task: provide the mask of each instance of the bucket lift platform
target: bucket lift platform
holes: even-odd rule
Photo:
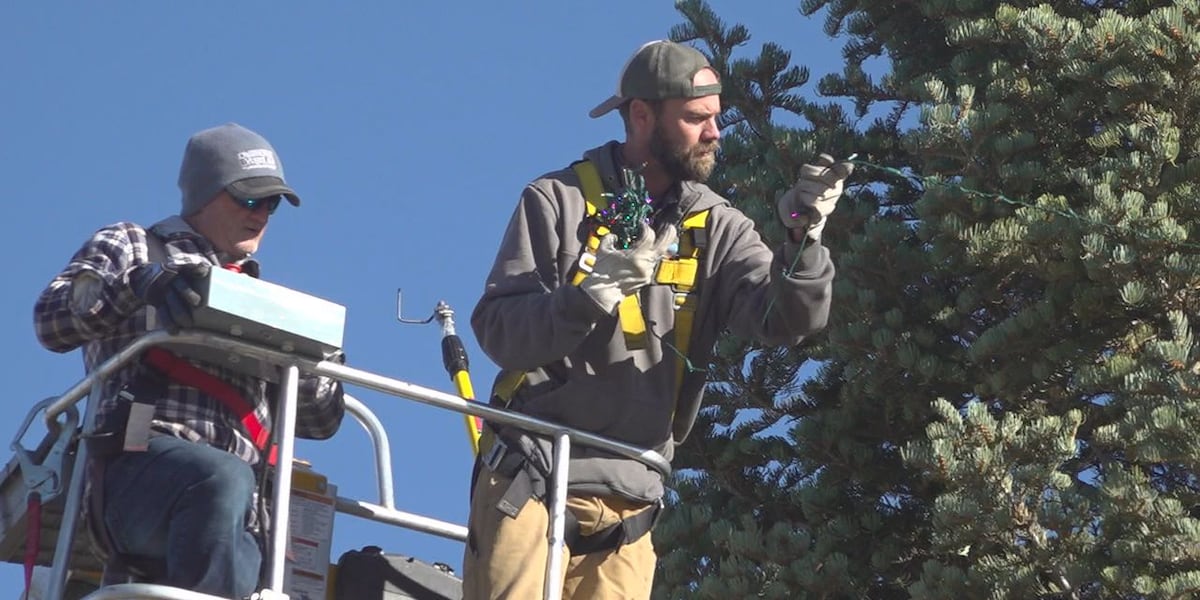
[[[205,303],[196,311],[199,328],[180,332],[154,331],[139,337],[60,395],[35,405],[12,443],[16,455],[0,473],[0,560],[22,563],[30,529],[27,500],[30,490],[44,490],[37,564],[52,566],[47,600],[62,600],[68,570],[97,571],[103,568],[88,546],[87,535],[78,535],[86,446],[74,441],[94,430],[94,411],[104,381],[134,361],[151,347],[169,347],[173,352],[276,380],[280,383],[275,426],[278,465],[294,464],[296,398],[299,373],[331,377],[346,384],[417,402],[545,436],[554,441],[552,496],[548,503],[551,518],[546,582],[559,582],[564,541],[566,483],[571,444],[577,443],[640,461],[666,477],[671,472],[668,462],[658,453],[429,388],[347,366],[339,360],[346,309],[335,304],[262,281],[214,268],[204,290]],[[465,526],[397,510],[393,488],[390,446],[385,428],[369,407],[346,393],[346,410],[366,429],[374,449],[379,499],[374,501],[336,496],[335,512],[464,542],[468,536]],[[288,599],[284,590],[290,499],[293,486],[292,469],[275,469],[273,474],[272,525],[264,560],[267,576],[256,596],[259,600]],[[229,600],[168,586],[136,583],[107,586],[88,595],[84,600],[164,599],[171,600]],[[34,418],[43,418],[49,432],[33,451],[24,449],[21,440]],[[547,583],[544,599],[559,600],[562,591]],[[76,404],[87,397],[83,419],[77,418]]]

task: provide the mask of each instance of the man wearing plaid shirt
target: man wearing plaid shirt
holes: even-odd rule
[[[145,360],[108,378],[99,401],[95,458],[102,466],[102,485],[91,482],[111,550],[150,571],[155,582],[226,597],[244,597],[258,586],[262,556],[255,530],[256,467],[265,463],[263,439],[253,429],[270,430],[277,385],[255,377],[188,359],[185,366],[198,369],[239,394],[245,405],[240,412],[205,390],[172,380]],[[82,346],[85,366],[89,372],[140,335],[152,329],[190,326],[192,309],[201,301],[196,287],[213,266],[232,268],[257,278],[259,265],[250,258],[261,242],[270,217],[283,199],[298,207],[300,199],[284,180],[282,166],[272,146],[261,135],[233,123],[198,132],[187,143],[180,172],[182,211],[147,228],[126,221],[99,229],[39,296],[33,313],[38,340],[48,349],[63,353]],[[297,436],[323,440],[335,434],[345,413],[341,384],[325,377],[304,376],[300,379]],[[148,428],[148,438],[130,447],[128,432]]]

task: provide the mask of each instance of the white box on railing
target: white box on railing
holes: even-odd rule
[[[316,360],[328,358],[342,348],[346,313],[344,306],[269,282],[215,267],[201,286],[203,302],[193,313],[195,329],[211,331]],[[167,344],[171,349],[179,354],[221,367],[228,368],[271,381],[279,381],[278,369],[239,353],[204,347]]]

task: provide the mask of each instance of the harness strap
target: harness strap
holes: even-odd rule
[[[24,597],[28,597],[31,590],[33,573],[40,545],[42,508],[41,495],[37,492],[30,492],[27,497],[27,526],[26,545],[23,559],[25,591]]]
[[[179,384],[199,390],[214,398],[239,418],[255,447],[261,452],[265,450],[271,434],[254,412],[253,407],[233,386],[213,375],[197,367],[186,360],[162,348],[151,348],[143,355],[143,363],[155,369],[171,380]]]
[[[580,180],[581,189],[587,203],[587,216],[592,216],[606,206],[602,201],[604,190],[603,184],[598,170],[591,161],[583,160],[571,166]]]
[[[709,210],[702,210],[685,216],[682,224],[678,250],[675,256],[661,259],[655,275],[655,283],[672,286],[674,293],[675,322],[674,326],[676,351],[683,356],[677,357],[675,382],[677,392],[681,387],[686,368],[698,299],[694,293],[698,287],[699,267],[704,248],[708,245],[707,231]],[[647,329],[642,313],[638,297],[634,295],[624,298],[618,309],[627,348],[632,349],[644,348]],[[592,216],[605,207],[603,203],[603,185],[597,168],[589,161],[581,161],[572,166],[580,180],[580,186],[585,196],[587,216]],[[605,226],[599,226],[589,235],[572,279],[572,285],[578,285],[591,273],[600,239],[609,232]],[[522,371],[504,371],[494,386],[492,396],[503,406],[508,406],[517,390],[524,384],[526,373]]]
[[[643,316],[639,298],[636,294],[624,297],[618,307],[618,313],[627,350],[640,350],[646,348],[647,326]]]
[[[646,325],[637,295],[630,295],[623,298],[618,308],[618,314],[628,351],[646,348]],[[604,189],[598,170],[591,161],[581,161],[574,164],[573,168],[579,178],[586,205],[587,215],[591,217],[604,208]],[[599,226],[589,233],[586,250],[582,254],[573,281],[573,285],[578,285],[591,273],[595,260],[595,253],[599,247],[600,239],[610,232],[605,226]]]
[[[664,503],[660,501],[655,504],[601,530],[585,536],[580,533],[580,524],[574,513],[569,510],[565,511],[566,519],[564,534],[564,541],[573,555],[583,555],[609,551],[637,541],[652,530],[662,513]]]
[[[702,252],[707,243],[707,226],[709,211],[705,210],[687,216],[682,223],[683,233],[680,237],[678,257],[671,259],[663,259],[655,278],[658,283],[673,285],[675,306],[675,344],[680,354],[677,358],[675,372],[676,394],[681,393],[683,378],[686,372],[687,362],[686,357],[690,352],[691,335],[694,328],[694,320],[699,301],[695,291]]]
[[[493,435],[485,435],[481,440],[481,453],[472,474],[472,492],[481,467],[485,467],[498,474],[511,480],[496,508],[507,517],[514,518],[531,499],[544,500],[549,483],[549,475],[541,472],[520,452],[512,451],[504,441]],[[653,529],[663,509],[661,500],[652,506],[590,535],[582,535],[578,518],[569,510],[565,510],[564,542],[574,556],[608,551],[636,541]]]
[[[680,354],[676,366],[676,390],[680,390],[685,370],[698,301],[692,293],[696,290],[702,252],[707,243],[708,209],[687,215],[684,219],[677,253],[672,257],[662,259],[655,275],[655,283],[672,286],[675,293],[675,347]],[[618,311],[628,350],[645,349],[647,329],[637,294],[623,298]],[[585,197],[588,217],[605,208],[603,201],[603,185],[596,167],[591,161],[581,161],[573,165]],[[602,225],[590,234],[572,282],[577,285],[590,274],[600,238],[609,232]],[[518,381],[506,395],[511,395],[523,381]]]
[[[697,293],[700,261],[708,240],[707,232],[709,209],[685,215],[682,223],[678,249],[674,256],[662,259],[655,274],[655,283],[672,286],[674,294],[674,342],[678,355],[675,371],[676,394],[682,389],[698,302]],[[530,498],[544,498],[549,475],[538,472],[527,458],[509,448],[496,434],[493,425],[484,428],[479,444],[479,457],[472,474],[472,493],[479,472],[483,466],[513,480],[496,509],[513,518]],[[567,510],[565,541],[573,554],[580,555],[610,550],[637,540],[652,530],[662,512],[661,502],[590,536],[580,536],[578,520]],[[647,330],[637,295],[625,297],[617,310],[628,349],[644,348]],[[590,161],[582,161],[573,165],[586,201],[587,216],[592,216],[605,207],[603,200],[604,188],[597,169]],[[591,273],[601,238],[609,233],[607,227],[597,226],[589,234],[572,279],[572,285],[578,285]],[[491,402],[507,408],[526,379],[526,371],[502,371],[493,388]]]
[[[503,371],[494,386],[492,396],[492,401],[502,407],[506,407],[510,405],[516,391],[523,385],[526,378],[526,371]],[[483,452],[483,442],[481,437],[480,447]],[[488,430],[484,429],[483,435],[486,436]]]
[[[162,348],[152,348],[144,353],[143,363],[157,370],[169,379],[181,385],[194,388],[216,399],[239,419],[255,447],[261,454],[267,447],[271,433],[254,412],[254,405],[243,397],[241,393],[233,386],[172,353]],[[169,260],[169,253],[164,239],[153,229],[147,229],[146,235],[148,261],[164,263]],[[245,269],[238,263],[222,264],[222,268],[235,272],[257,277],[258,273],[257,263],[249,261]],[[272,444],[267,457],[268,464],[275,465],[277,448]]]

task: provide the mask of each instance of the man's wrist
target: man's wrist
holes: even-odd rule
[[[806,228],[788,228],[788,238],[791,243],[796,244],[801,244],[810,245],[819,243],[819,238],[812,236],[812,230]]]

